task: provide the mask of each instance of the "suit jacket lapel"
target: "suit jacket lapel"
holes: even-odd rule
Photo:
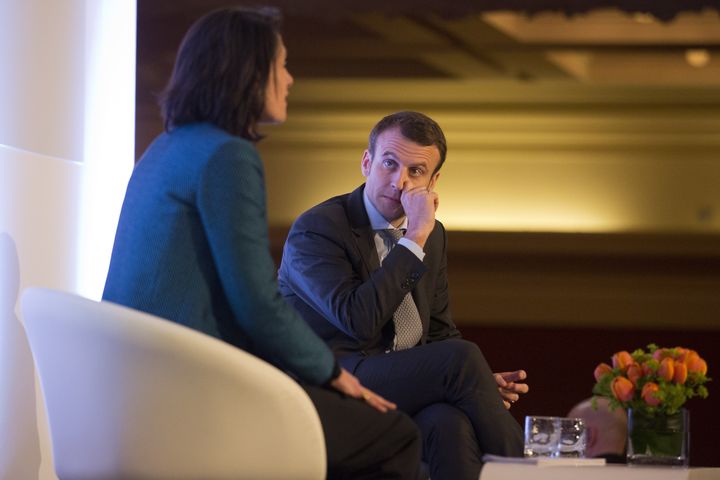
[[[362,273],[363,280],[367,280],[375,270],[380,269],[380,262],[374,240],[375,232],[371,227],[369,218],[365,209],[363,198],[363,194],[365,185],[364,184],[349,194],[347,201],[346,211],[354,239],[365,269]],[[394,334],[394,323],[390,321],[385,324],[382,330],[381,337],[381,345],[384,349],[386,346],[391,345]]]
[[[357,246],[366,268],[366,274],[369,278],[370,273],[379,268],[380,264],[374,241],[374,231],[372,230],[368,216],[364,206],[363,198],[364,184],[363,184],[348,195],[346,210],[351,229],[356,241]]]
[[[349,194],[347,201],[347,214],[355,240],[367,270],[366,274],[369,278],[370,273],[381,267],[374,240],[374,234],[364,204],[363,198],[364,184]],[[412,294],[422,321],[423,331],[422,343],[425,343],[429,329],[430,302],[434,292],[427,291],[429,283],[424,276],[418,282],[413,290]],[[426,255],[430,253],[426,246]]]

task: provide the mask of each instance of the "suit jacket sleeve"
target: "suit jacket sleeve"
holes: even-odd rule
[[[416,256],[406,248],[400,246],[392,250],[385,260],[383,268],[371,271],[367,256],[369,252],[374,254],[377,264],[377,256],[367,243],[369,239],[355,236],[344,217],[339,215],[324,215],[312,210],[298,218],[292,228],[284,249],[281,277],[282,281],[298,296],[337,328],[360,342],[367,342],[378,337],[407,292],[413,289],[414,283],[425,273],[426,268]]]
[[[449,338],[462,336],[454,324],[451,317],[447,271],[447,233],[441,225],[442,235],[442,252],[439,258],[439,267],[436,272],[436,279],[434,292],[430,304],[430,321],[427,339],[428,343]]]
[[[230,142],[213,155],[203,172],[197,193],[198,210],[222,286],[239,328],[250,339],[254,351],[308,382],[318,384],[326,382],[331,376],[335,362],[332,352],[280,295],[277,287],[274,264],[269,252],[266,215],[263,166],[255,151],[242,143]]]
[[[407,248],[398,246],[389,253],[380,268],[376,268],[378,263],[376,251],[369,231],[361,234],[351,228],[341,207],[337,204],[322,208],[315,208],[304,214],[293,225],[286,243],[280,274],[282,287],[288,289],[339,330],[363,344],[371,344],[380,338],[382,329],[391,321],[394,312],[406,294],[412,291],[425,274],[435,274]],[[430,332],[434,340],[457,335],[457,331],[452,323],[448,306],[446,268],[439,272],[441,289],[430,298],[432,315],[436,314],[439,318],[430,321]],[[369,259],[374,256],[375,266]],[[449,333],[449,325],[455,333]]]

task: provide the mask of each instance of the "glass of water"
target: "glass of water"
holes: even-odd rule
[[[585,425],[582,419],[578,418],[558,418],[557,422],[559,433],[559,438],[556,453],[552,456],[559,457],[585,457],[586,437]]]
[[[549,457],[555,455],[557,449],[560,436],[559,427],[559,417],[537,416],[525,416],[524,443],[524,455],[527,457]]]

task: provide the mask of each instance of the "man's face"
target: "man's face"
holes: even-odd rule
[[[375,152],[372,158],[368,149],[364,152],[361,164],[362,173],[366,178],[365,190],[370,201],[389,223],[394,223],[402,219],[405,215],[400,199],[402,192],[417,187],[424,187],[432,191],[439,176],[439,172],[433,173],[440,162],[440,153],[436,146],[421,146],[409,140],[402,135],[399,128],[392,128],[383,132],[378,136],[375,147]]]

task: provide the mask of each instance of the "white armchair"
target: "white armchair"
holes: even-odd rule
[[[54,290],[30,288],[22,296],[24,323],[46,401],[56,473],[60,479],[204,479],[317,479],[325,477],[326,459],[323,435],[317,412],[305,392],[284,373],[260,359],[219,340],[157,317],[107,302],[98,302]]]
[[[50,457],[50,444],[47,424],[37,417],[38,405],[42,405],[42,398],[36,390],[35,371],[32,356],[26,335],[16,314],[16,307],[20,285],[20,264],[14,239],[0,229],[0,479],[5,480],[21,479],[26,480],[54,480],[51,470],[41,463],[43,450]]]

